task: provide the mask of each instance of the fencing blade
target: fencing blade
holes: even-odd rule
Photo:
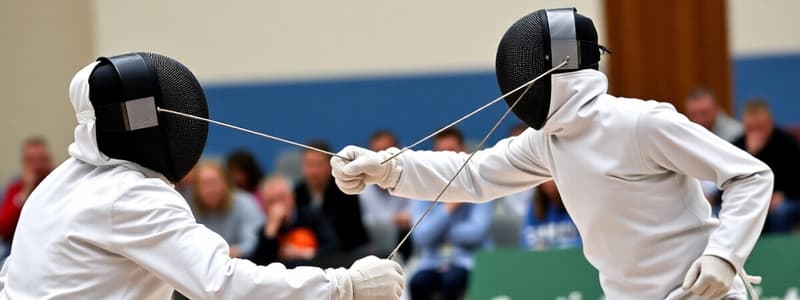
[[[203,121],[220,126],[229,128],[251,134],[272,140],[314,151],[337,157],[350,162],[350,159],[339,155],[335,153],[300,143],[286,139],[256,131],[244,128],[231,124],[197,116],[176,111],[159,107],[157,107],[157,111],[171,114],[197,120]]]

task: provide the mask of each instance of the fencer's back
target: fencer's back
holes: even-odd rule
[[[693,299],[689,292],[680,289],[681,282],[692,261],[704,253],[713,253],[726,258],[740,254],[723,240],[711,241],[710,237],[719,225],[719,221],[711,216],[710,207],[703,194],[697,178],[714,181],[724,188],[732,178],[743,177],[765,171],[765,166],[687,119],[667,103],[615,97],[605,94],[605,77],[595,71],[581,71],[553,76],[554,98],[562,100],[554,106],[542,132],[526,132],[532,136],[532,146],[540,162],[546,165],[558,187],[565,205],[581,234],[586,257],[601,272],[601,282],[609,298],[618,299],[664,298],[669,299]],[[736,294],[742,292],[743,284],[737,279],[733,289]],[[590,96],[593,89],[600,91],[597,96]],[[751,228],[739,228],[743,232],[749,232]]]
[[[150,184],[159,184],[157,178],[146,178],[143,173],[122,165],[102,166],[98,167],[70,158],[50,174],[29,197],[22,211],[11,252],[1,277],[5,286],[0,295],[12,299],[77,299],[102,298],[115,299],[168,298],[173,289],[127,258],[113,252],[111,242],[114,203],[122,197],[128,187],[144,181]],[[125,289],[132,282],[137,283],[134,289]]]

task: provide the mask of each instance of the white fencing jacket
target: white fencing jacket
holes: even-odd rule
[[[442,201],[487,201],[527,189],[552,179],[559,188],[566,208],[582,236],[585,255],[590,263],[599,270],[601,284],[608,299],[695,299],[679,287],[692,261],[704,254],[716,255],[729,261],[739,272],[759,236],[766,216],[773,185],[772,171],[763,163],[679,114],[670,104],[614,97],[607,94],[607,78],[595,69],[552,75],[552,97],[548,119],[540,131],[529,129],[519,136],[500,141],[494,147],[478,152],[443,196]],[[465,160],[468,154],[448,152],[408,151],[402,157],[400,179],[391,191],[395,195],[433,200]],[[713,181],[724,193],[719,220],[713,218],[697,179]],[[742,283],[738,278],[730,295],[742,295]]]
[[[130,162],[110,159],[98,151],[95,135],[94,111],[89,100],[88,76],[96,64],[91,64],[77,74],[70,85],[70,97],[78,118],[74,143],[69,146],[70,158],[53,171],[33,192],[23,208],[10,256],[0,272],[0,299],[169,299],[174,288],[193,299],[352,299],[351,284],[343,269],[328,270],[306,267],[287,270],[282,264],[258,266],[246,260],[229,258],[229,247],[220,236],[196,222],[186,202],[161,175]]]

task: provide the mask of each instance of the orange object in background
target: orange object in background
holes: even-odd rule
[[[280,237],[280,247],[278,255],[280,258],[287,259],[291,259],[302,258],[309,259],[313,258],[318,247],[317,239],[313,231],[307,228],[296,228],[284,234]]]

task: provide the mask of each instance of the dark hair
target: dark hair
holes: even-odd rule
[[[315,148],[329,152],[331,152],[331,147],[329,143],[327,141],[319,139],[315,139],[308,142],[307,145]],[[313,152],[318,153],[318,152],[307,149],[304,149],[304,153],[311,152]],[[324,153],[319,153],[322,154]]]
[[[565,211],[561,197],[560,193],[556,193],[555,198],[550,198],[550,196],[544,192],[542,188],[538,187],[540,188],[536,188],[535,195],[533,200],[534,202],[532,206],[535,210],[534,211],[534,215],[537,220],[541,221],[546,219],[549,212],[549,207],[554,206],[561,211]]]
[[[438,139],[450,137],[456,138],[459,144],[463,145],[464,143],[464,137],[461,131],[454,127],[451,127],[446,129],[435,135],[434,139]]]
[[[516,124],[512,127],[511,133],[513,133],[519,131],[521,132],[526,130],[530,127],[526,124],[521,122]]]
[[[756,97],[757,98],[752,98],[747,101],[743,108],[743,114],[748,114],[758,112],[764,112],[770,113],[770,108],[768,102],[764,98]]]
[[[697,87],[693,89],[692,89],[687,96],[686,100],[694,100],[699,99],[703,97],[707,97],[714,98],[715,96],[714,92],[710,89],[706,87]]]
[[[370,137],[370,142],[374,141],[380,138],[384,138],[385,137],[390,139],[394,142],[392,143],[396,145],[398,144],[398,140],[394,133],[387,129],[380,129],[372,134]]]
[[[47,146],[47,143],[45,139],[41,136],[32,136],[27,138],[22,142],[23,147],[32,146]]]
[[[236,149],[227,156],[226,166],[229,172],[233,169],[239,169],[246,175],[246,186],[240,187],[248,191],[255,191],[263,177],[263,173],[257,161],[250,151],[242,149]]]

